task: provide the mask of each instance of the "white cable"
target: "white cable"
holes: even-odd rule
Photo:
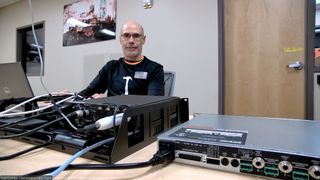
[[[97,128],[97,130],[102,130],[109,129],[113,127],[113,122],[114,116],[112,115],[113,116],[109,116],[102,118],[95,122],[95,124]],[[116,114],[115,123],[116,127],[118,124],[119,126],[121,122],[123,117],[123,113],[118,113],[120,114]]]
[[[65,119],[68,123],[74,130],[78,131],[78,128],[72,124],[72,123],[68,117],[61,111],[58,112],[65,118]],[[84,115],[79,115],[78,113],[78,117],[82,117]],[[82,113],[86,113],[88,114],[90,113],[85,111]],[[77,97],[76,93],[75,92],[74,97]],[[79,96],[78,94],[78,96],[82,98],[82,96]],[[77,112],[81,112],[83,111],[79,111]]]
[[[74,126],[70,120],[63,112],[59,111],[60,113],[68,123],[74,130],[78,131],[78,128]]]
[[[45,97],[50,95],[48,94],[41,94],[43,95],[36,96],[25,101],[11,108],[4,111],[0,112],[0,115],[7,113],[18,108],[19,107],[20,107],[26,104],[27,103],[31,102],[39,98]],[[62,93],[56,92],[55,92],[51,94],[54,96],[55,95],[59,95]],[[68,93],[66,94],[65,92],[65,95],[73,95],[73,93]]]
[[[61,111],[59,111],[60,113],[68,123],[74,130],[78,131],[78,128],[74,126],[68,117]],[[87,110],[79,110],[75,111],[77,115],[77,117],[82,117],[89,114],[89,111]]]
[[[43,77],[43,68],[44,70],[43,63],[44,65],[43,61],[42,56],[39,45],[37,39],[34,28],[34,17],[33,13],[32,4],[31,0],[27,1],[29,2],[29,6],[30,10],[32,23],[31,26],[32,24],[32,29],[33,35],[35,42],[38,52],[40,60],[40,81],[42,86],[49,95],[50,93],[46,87],[45,86],[43,82],[42,75]]]
[[[50,105],[45,106],[34,110],[27,111],[14,113],[4,114],[0,114],[0,117],[6,117],[15,116],[28,114],[37,112],[50,108],[54,106],[54,104],[50,104]],[[75,97],[73,96],[71,96],[67,98],[61,100],[56,103],[55,104],[60,104],[64,102],[72,99],[73,98]]]
[[[31,0],[29,0],[29,6],[31,15],[31,19],[32,23],[31,22],[33,35],[37,49],[39,55],[40,61],[40,81],[42,86],[49,95],[50,93],[46,87],[45,86],[43,82],[43,77],[44,65],[42,55],[38,41],[35,33],[34,24],[34,16],[33,11],[32,4]],[[63,113],[61,111],[61,115],[65,118],[72,128],[77,129]],[[9,112],[14,109],[12,109],[10,110],[5,112],[1,112],[0,115],[1,118],[1,114],[8,112]],[[47,105],[45,109],[52,107],[54,105],[49,105],[48,107]],[[16,113],[19,115],[23,114],[27,114],[26,112],[24,113]],[[40,109],[42,110],[42,108],[41,108],[37,109],[36,112],[40,111]],[[28,112],[31,113],[32,113],[32,111]],[[13,112],[12,115],[14,114]],[[17,107],[19,107],[18,105]]]
[[[47,96],[47,94],[42,94],[44,95],[40,95],[27,100],[19,104],[18,104],[11,108],[4,111],[0,112],[0,116],[2,114],[4,114],[18,108],[19,107],[36,99]]]

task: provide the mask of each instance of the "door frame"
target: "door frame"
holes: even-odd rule
[[[305,119],[314,120],[314,93],[313,88],[314,82],[313,84],[314,60],[314,39],[315,17],[315,8],[316,4],[315,0],[305,0],[305,16],[307,20],[305,22],[305,65],[305,98],[306,103],[305,110]],[[218,110],[219,114],[225,114],[225,108],[224,110],[225,102],[225,79],[224,75],[225,71],[225,62],[224,64],[225,57],[224,55],[225,51],[224,47],[225,43],[224,34],[225,36],[224,29],[224,0],[218,0],[218,33],[219,37],[218,42],[218,53],[219,63],[218,61],[219,70],[218,75],[219,73],[219,99]]]
[[[39,76],[40,74],[41,69],[41,65],[39,61],[36,65],[39,72],[33,70],[35,69],[32,69],[28,68],[26,56],[27,50],[26,46],[27,44],[27,38],[26,36],[27,32],[33,32],[32,24],[21,27],[18,27],[16,30],[16,61],[21,63],[25,72],[28,76]],[[39,21],[41,22],[34,23],[34,30],[41,29],[44,31],[40,34],[38,34],[43,40],[43,45],[42,43],[43,48],[42,55],[43,63],[44,61],[44,56],[45,50],[44,52],[45,44],[45,21]],[[30,37],[34,40],[34,36]],[[43,70],[42,75],[44,75],[44,71]],[[38,37],[37,37],[38,39],[40,38]]]

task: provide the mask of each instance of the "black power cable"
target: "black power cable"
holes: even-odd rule
[[[111,170],[115,169],[119,170],[124,169],[128,169],[141,168],[149,166],[153,166],[161,163],[168,162],[172,161],[173,153],[173,151],[167,150],[163,150],[159,151],[155,154],[153,156],[150,160],[143,162],[133,163],[113,164],[110,165],[106,164],[71,164],[64,170]],[[36,171],[29,173],[23,176],[38,176],[46,174],[51,172],[60,167],[57,166],[55,167],[51,167]]]
[[[13,154],[4,156],[0,156],[0,161],[11,159],[13,158],[29,152],[40,148],[45,147],[51,144],[51,142],[46,142],[46,143],[38,145],[32,147],[21,151]]]

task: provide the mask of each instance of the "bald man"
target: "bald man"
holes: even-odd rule
[[[106,63],[86,89],[83,90],[78,94],[84,97],[98,98],[105,97],[104,93],[107,91],[107,96],[124,95],[143,95],[164,96],[164,71],[162,65],[147,58],[146,56],[142,55],[142,51],[146,38],[143,28],[137,21],[128,21],[121,27],[120,42],[124,55],[125,56],[117,60],[112,60]]]

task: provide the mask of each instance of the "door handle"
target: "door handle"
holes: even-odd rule
[[[300,61],[296,61],[295,63],[289,64],[288,63],[287,68],[295,70],[302,70],[304,66],[304,63]]]

